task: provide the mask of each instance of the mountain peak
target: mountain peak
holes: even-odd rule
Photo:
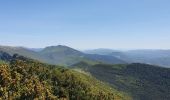
[[[65,48],[73,49],[69,47],[64,45],[59,45],[55,46],[48,46],[43,49],[55,49],[64,48],[67,49]]]
[[[49,46],[45,48],[40,52],[43,53],[58,53],[63,54],[61,53],[72,54],[81,54],[81,52],[75,49],[71,48],[67,46],[61,45],[57,45],[59,46]]]

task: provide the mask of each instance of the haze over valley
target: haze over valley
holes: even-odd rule
[[[0,100],[170,100],[170,5],[170,0],[47,0],[1,0],[0,3]]]

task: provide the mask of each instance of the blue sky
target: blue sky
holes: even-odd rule
[[[74,48],[81,49],[106,48],[117,49],[170,49],[170,0],[14,0],[0,0],[0,45],[20,46],[31,47],[33,48],[38,47],[43,47],[53,45],[65,45],[70,46]]]

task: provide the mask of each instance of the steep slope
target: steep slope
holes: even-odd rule
[[[0,99],[7,100],[7,99],[12,100],[31,100],[35,99],[40,100],[89,100],[124,100],[131,99],[130,97],[121,92],[114,89],[90,76],[81,73],[68,69],[63,68],[59,66],[49,65],[17,55],[14,55],[11,60],[9,64],[0,64]]]
[[[170,98],[170,69],[166,68],[163,68],[155,66],[145,64],[141,64],[137,63],[125,65],[114,65],[100,64],[89,66],[89,64],[84,63],[80,63],[76,65],[75,69],[80,69],[88,73],[100,80],[108,83],[112,85],[112,87],[116,88],[122,91],[125,91],[132,95],[133,95],[133,99],[138,100],[169,100]]]

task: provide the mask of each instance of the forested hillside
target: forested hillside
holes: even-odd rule
[[[73,68],[85,71],[86,73],[90,74],[100,80],[109,83],[113,88],[117,88],[119,90],[124,91],[132,95],[134,100],[170,100],[170,69],[168,68],[163,68],[161,67],[144,64],[136,63],[132,64],[116,65],[102,64],[92,65],[82,62],[79,63],[74,65],[74,66],[78,66]]]
[[[41,63],[37,61],[26,58],[21,56],[15,55],[14,55],[11,60],[7,63],[1,62],[0,65],[0,99],[5,100],[34,100],[32,99],[39,100],[123,100],[132,99],[128,96],[124,93],[116,90],[88,75],[58,66],[55,66]]]

